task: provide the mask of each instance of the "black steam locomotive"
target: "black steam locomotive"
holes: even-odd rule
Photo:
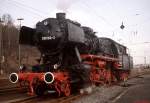
[[[20,44],[25,45],[36,46],[39,50],[41,52],[41,56],[39,60],[39,66],[33,69],[31,75],[34,77],[38,78],[38,83],[40,80],[41,85],[37,84],[33,85],[34,84],[29,82],[30,92],[35,92],[37,94],[41,94],[41,88],[49,89],[51,86],[48,85],[56,85],[51,87],[60,94],[64,92],[67,97],[70,93],[71,90],[62,91],[64,90],[59,89],[58,83],[62,80],[66,81],[70,88],[71,86],[76,84],[81,86],[78,88],[83,88],[86,86],[88,86],[97,81],[109,82],[122,80],[122,78],[124,79],[128,76],[129,72],[133,65],[132,57],[127,54],[127,48],[124,46],[108,38],[98,38],[95,33],[91,28],[83,26],[79,23],[70,20],[65,18],[65,13],[57,13],[55,18],[48,18],[36,24],[36,28],[33,29],[28,27],[23,26],[20,31],[20,35],[19,42]],[[19,75],[14,74],[9,77],[12,82],[17,80],[11,77],[20,78],[20,82],[27,80],[25,77],[29,77],[29,73],[27,74],[23,72]],[[40,75],[44,76],[44,80],[42,80],[36,75]],[[58,76],[57,73],[62,73],[63,75]],[[66,76],[68,79],[62,79]],[[61,80],[60,81],[55,84],[57,80]],[[46,73],[45,75],[39,73]],[[45,81],[45,84],[41,83]],[[60,77],[61,79],[56,79]]]

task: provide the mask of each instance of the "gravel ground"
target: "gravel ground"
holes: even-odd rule
[[[124,89],[123,88],[125,87],[118,86],[114,86],[107,88],[109,87],[102,86],[104,87],[98,87],[94,88],[94,91],[92,92],[93,93],[85,96],[80,99],[73,101],[73,103],[109,103],[109,101],[110,101],[123,91]]]
[[[150,92],[150,88],[149,90],[150,84],[150,74],[148,75],[144,75],[140,76],[141,78],[139,82],[137,82],[137,84],[133,86],[132,86],[126,90],[124,91],[126,92],[122,93],[122,95],[115,99],[113,103],[150,103],[150,94],[149,96]]]
[[[135,78],[130,79],[126,82],[128,85],[128,87],[119,86],[115,85],[110,87],[103,86],[94,88],[93,92],[91,94],[84,96],[81,98],[74,101],[72,102],[75,103],[112,103],[113,100],[123,92],[129,88],[130,86],[133,87],[131,86],[136,86],[138,84],[142,84],[143,80],[141,79],[144,77],[140,76]],[[138,73],[137,72],[136,70],[136,73],[134,72],[135,70],[133,70],[131,75],[135,74],[140,74],[139,73],[142,71],[138,70]],[[145,70],[144,72],[150,71],[150,70]],[[143,74],[143,71],[142,72]]]

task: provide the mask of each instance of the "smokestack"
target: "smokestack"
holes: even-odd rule
[[[66,18],[66,14],[64,13],[56,13],[56,18],[59,20],[65,20]]]

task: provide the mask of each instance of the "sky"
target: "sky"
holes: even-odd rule
[[[77,21],[82,25],[91,27],[96,33],[97,31],[97,36],[102,37],[108,37],[128,47],[128,50],[134,60],[134,64],[141,64],[145,63],[144,59],[146,56],[146,63],[150,65],[150,9],[150,0],[0,0],[0,16],[1,16],[6,13],[8,13],[13,17],[15,25],[20,23],[17,20],[17,18],[24,18],[23,22],[22,20],[22,25],[28,26],[34,28],[37,22],[49,17],[55,17],[56,12],[65,12],[67,18],[72,20]],[[125,27],[124,29],[120,29],[122,22]]]

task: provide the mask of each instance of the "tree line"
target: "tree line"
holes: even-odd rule
[[[4,14],[0,19],[0,74],[5,74],[9,73],[13,71],[17,71],[19,67],[19,36],[19,28],[14,25],[14,21],[10,14]],[[38,54],[38,50],[37,52],[36,48],[27,46],[21,46],[21,63],[24,64],[30,65],[34,64],[34,59],[37,58]]]

